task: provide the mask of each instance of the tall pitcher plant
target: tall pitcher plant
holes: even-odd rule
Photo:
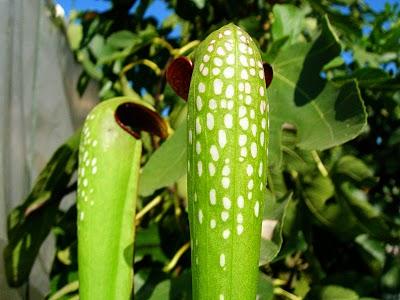
[[[188,130],[187,134],[188,146],[188,194],[190,230],[191,234],[193,299],[200,300],[255,299],[258,285],[258,267],[262,219],[265,195],[269,126],[266,88],[272,78],[272,68],[262,63],[260,52],[248,34],[237,26],[230,24],[210,34],[196,49],[193,62],[186,58],[179,58],[170,65],[167,74],[167,79],[176,92],[188,101]]]

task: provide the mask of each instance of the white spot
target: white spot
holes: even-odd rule
[[[263,69],[263,65],[261,61],[257,61],[257,66],[261,69]]]
[[[94,140],[92,143],[93,148],[94,147],[98,144],[97,140]]]
[[[214,93],[217,95],[219,95],[223,92],[222,91],[223,82],[221,81],[222,80],[217,78],[217,79],[214,80],[213,85],[214,89]]]
[[[240,106],[239,109],[239,118],[244,117],[246,115],[247,111],[246,107],[244,106]]]
[[[213,45],[209,45],[207,49],[209,53],[210,51],[210,53],[213,52],[214,48]]]
[[[191,145],[193,140],[192,137],[192,130],[189,130],[188,135],[189,142]]]
[[[227,142],[226,134],[224,130],[219,130],[218,133],[218,141],[221,148],[224,148]]]
[[[254,109],[251,109],[250,112],[250,118],[253,119],[255,118],[255,113]]]
[[[240,195],[237,199],[237,206],[240,208],[244,208],[244,197]]]
[[[259,165],[258,173],[259,177],[261,177],[263,172],[263,162],[261,161]]]
[[[199,67],[200,73],[204,68],[205,67],[204,63],[201,63]]]
[[[227,64],[232,65],[235,63],[234,54],[233,55],[232,53],[228,55],[226,59]]]
[[[215,165],[211,162],[210,162],[208,166],[210,176],[214,176],[216,171]]]
[[[246,144],[247,140],[247,136],[242,134],[240,135],[239,136],[239,146],[244,146]]]
[[[201,209],[199,209],[198,216],[199,223],[202,224],[203,220],[203,213]]]
[[[244,229],[243,225],[239,224],[238,226],[237,224],[237,234],[240,235],[242,234]]]
[[[215,75],[215,76],[219,74],[220,73],[220,69],[218,68],[213,68],[212,71],[213,75]]]
[[[261,122],[262,129],[265,129],[266,127],[266,120],[264,117]]]
[[[214,145],[213,144],[210,148],[210,152],[211,156],[214,161],[218,161],[219,157],[219,153],[217,147]]]
[[[241,72],[241,78],[244,80],[248,80],[249,77],[248,76],[247,70],[245,69],[244,68]]]
[[[251,200],[252,199],[253,193],[252,192],[248,192],[248,199]]]
[[[210,41],[210,44],[214,44],[216,41],[214,39]]]
[[[201,72],[201,73],[203,76],[207,76],[209,72],[209,71],[208,67],[204,67],[204,68]]]
[[[230,179],[227,177],[223,177],[221,181],[222,186],[226,189],[229,187],[230,183]]]
[[[234,69],[231,67],[227,67],[224,71],[223,73],[225,78],[229,79],[233,77],[234,75]]]
[[[213,110],[215,110],[217,107],[217,103],[215,99],[210,99],[209,104],[209,108]]]
[[[80,220],[83,221],[84,217],[84,213],[82,210],[80,213]]]
[[[251,76],[255,76],[256,74],[256,72],[254,68],[250,68],[249,72]]]
[[[230,110],[232,110],[234,105],[234,101],[233,100],[229,100],[228,102],[227,100],[227,108]]]
[[[231,207],[231,200],[227,197],[223,197],[223,204],[224,208],[229,210]]]
[[[225,222],[228,220],[229,216],[229,212],[225,211],[222,211],[221,214],[221,219]]]
[[[255,217],[258,217],[259,215],[259,207],[260,209],[259,205],[260,207],[259,201],[256,201],[255,205],[254,206],[254,211]]]
[[[264,185],[261,181],[260,183],[260,191],[262,191],[264,187]]]
[[[234,88],[232,84],[229,84],[226,89],[225,94],[225,96],[229,99],[231,99],[233,97],[234,93]]]
[[[215,57],[213,61],[216,66],[221,67],[223,65],[223,61],[218,57]]]
[[[202,105],[202,100],[200,96],[197,96],[196,101],[196,106],[198,111],[199,111],[202,109],[203,103]]]
[[[86,177],[83,181],[83,186],[86,187],[88,186],[88,180]]]
[[[248,176],[251,176],[253,173],[253,169],[252,165],[248,164],[246,168],[246,172]]]
[[[243,130],[247,130],[249,126],[248,118],[246,117],[241,119],[240,118],[239,125],[241,126]]]
[[[200,93],[204,93],[205,91],[205,84],[202,82],[200,82],[198,86],[198,90]]]
[[[201,126],[199,117],[196,117],[196,123],[195,125],[196,129],[196,133],[199,134],[201,133]]]
[[[201,176],[202,174],[202,169],[203,171],[202,166],[202,162],[200,161],[199,160],[197,165],[198,171],[198,175]]]
[[[264,71],[263,70],[259,70],[259,78],[263,80],[264,78]]]
[[[264,96],[265,92],[264,88],[265,87],[261,86],[259,88],[259,94],[262,96]]]
[[[215,219],[211,219],[210,222],[210,228],[213,229],[216,227],[216,220]]]
[[[245,82],[245,92],[246,94],[250,94],[251,92],[251,87],[249,82]]]
[[[97,172],[97,166],[94,166],[92,169],[92,174],[96,174]]]
[[[263,130],[260,134],[260,143],[263,147],[264,146],[265,140],[265,135]]]
[[[205,62],[205,63],[209,61],[210,60],[210,56],[207,54],[203,56],[203,62]]]
[[[252,144],[251,142],[251,154],[254,159],[257,155],[257,145],[254,141]]]
[[[260,104],[260,110],[261,114],[264,114],[266,109],[266,104],[267,106],[266,101],[261,101]]]
[[[225,266],[225,256],[226,255],[222,254],[220,256],[220,266],[223,267]],[[221,300],[221,296],[220,294],[220,298]]]
[[[241,156],[246,157],[247,157],[247,151],[246,147],[242,147],[240,153]]]
[[[212,113],[208,112],[207,115],[207,127],[210,131],[211,130],[214,128],[214,117]]]
[[[225,51],[221,48],[223,47],[218,47],[217,50],[217,54],[221,56],[224,56],[225,55]]]
[[[244,90],[244,83],[243,82],[239,82],[239,83],[238,87],[240,92],[243,92]]]
[[[228,115],[227,113],[224,117],[224,123],[227,129],[228,128],[232,128],[233,124],[233,119],[232,115],[228,113]]]
[[[248,65],[247,59],[244,55],[240,55],[239,58],[240,63],[244,66],[247,67]]]
[[[230,31],[232,30],[225,30],[224,33],[224,35],[230,36],[232,32]]]
[[[232,42],[227,41],[224,45],[227,51],[232,51],[233,50],[233,46]]]
[[[201,145],[199,141],[196,141],[196,153],[199,154],[201,153]]]
[[[249,190],[252,190],[254,187],[254,183],[253,179],[250,179],[247,186]]]
[[[254,124],[252,124],[251,129],[253,136],[255,137],[257,133],[257,126]]]
[[[255,64],[255,60],[252,58],[250,58],[249,61],[250,66],[253,66],[254,68]]]
[[[230,230],[229,229],[225,229],[223,232],[223,237],[224,239],[228,239],[230,235]]]
[[[242,43],[239,43],[239,47],[238,45],[239,50],[241,53],[245,53],[247,52],[247,48],[246,44]]]
[[[238,213],[237,216],[236,220],[238,221],[236,222],[240,224],[243,223],[243,215],[240,213]]]
[[[219,300],[224,300],[224,295],[222,294],[219,295]]]
[[[211,205],[215,205],[216,203],[216,191],[215,189],[211,189],[209,194],[210,198],[210,201]]]
[[[225,176],[229,176],[230,172],[230,167],[227,165],[225,165],[222,170],[222,175]]]
[[[252,97],[250,95],[246,95],[245,99],[245,103],[248,105],[250,105],[252,102]]]

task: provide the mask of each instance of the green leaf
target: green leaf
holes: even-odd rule
[[[111,46],[118,49],[124,48],[131,47],[135,41],[137,37],[135,34],[130,31],[126,30],[122,30],[114,33],[110,35],[107,39],[107,43]]]
[[[334,198],[334,194],[335,190],[333,182],[327,177],[318,176],[314,177],[307,177],[303,179],[303,194],[305,202],[308,208],[316,218],[320,222],[338,234],[343,239],[351,239],[362,232],[357,224],[357,220],[348,208]],[[341,226],[337,226],[337,224],[341,224]]]
[[[147,299],[151,300],[162,300],[169,299],[169,295],[171,287],[171,280],[165,280],[161,282],[155,287],[155,288],[150,298]]]
[[[68,40],[71,50],[76,50],[79,48],[82,38],[82,26],[79,24],[71,23],[73,24],[69,24],[67,28],[67,36]]]
[[[359,297],[356,292],[350,289],[339,286],[333,285],[330,285],[322,287],[313,290],[306,299],[321,300],[357,300],[360,298]]]
[[[282,230],[285,218],[285,213],[291,198],[291,194],[286,195],[280,199],[276,199],[271,193],[268,193],[264,212],[264,216],[262,224],[262,235],[260,249],[260,256],[259,265],[263,265],[268,263],[272,261],[276,256],[279,252],[283,242],[282,235]]]
[[[141,259],[146,255],[150,255],[153,259],[161,262],[165,263],[169,260],[164,254],[160,246],[161,243],[158,230],[157,224],[153,223],[146,229],[138,229],[136,233],[135,242],[135,262]]]
[[[140,178],[139,187],[139,194],[143,196],[148,196],[154,193],[158,189],[171,185],[186,173],[186,155],[187,151],[186,142],[186,136],[187,126],[185,121],[169,139],[156,150],[143,168]]]
[[[118,59],[126,58],[127,56],[135,53],[142,48],[150,44],[153,38],[157,36],[157,32],[154,27],[149,25],[143,30],[137,33],[133,33],[125,30],[117,32],[108,37],[105,44],[105,49],[102,54],[98,59],[98,64],[104,64],[112,62]],[[112,51],[108,48],[115,49]]]
[[[366,190],[374,184],[376,180],[373,176],[372,170],[361,160],[349,155],[339,158],[332,170],[332,175],[337,191],[337,198],[345,204],[356,218],[359,225],[363,227],[364,231],[376,239],[389,241],[394,243],[400,241],[400,226],[391,220],[376,207],[371,204],[368,200],[368,195]]]
[[[357,244],[358,244],[373,258],[379,262],[381,268],[382,267],[383,267],[385,263],[385,247],[384,243],[381,242],[370,238],[367,234],[364,234],[357,236],[355,240]]]
[[[204,0],[191,0],[197,7],[199,9],[203,9],[205,7],[206,1]]]
[[[259,281],[258,286],[257,299],[264,300],[272,300],[274,296],[273,289],[274,291],[274,287],[271,278],[260,272]]]
[[[350,82],[342,86],[325,80],[319,76],[325,64],[329,62],[340,54],[340,46],[327,18],[325,18],[322,32],[313,43],[299,43],[282,50],[272,62],[274,73],[274,78],[269,89],[270,108],[270,164],[279,165],[281,161],[281,149],[282,129],[294,127],[297,134],[297,145],[301,148],[311,150],[323,150],[345,142],[355,137],[359,134],[366,123],[366,114],[359,90],[356,82]],[[265,54],[266,60],[270,61]]]
[[[41,172],[31,192],[22,204],[14,209],[8,217],[8,222],[7,226],[9,243],[5,249],[4,254],[5,266],[6,274],[9,285],[14,287],[19,286],[27,281],[34,262],[41,246],[54,224],[59,203],[64,195],[67,187],[76,168],[78,159],[78,149],[80,134],[78,130],[66,143],[59,147],[43,170]]]
[[[276,4],[273,8],[274,21],[272,27],[272,33],[274,41],[281,39],[288,36],[287,46],[293,44],[297,41],[302,29],[302,25],[304,20],[305,13],[299,8],[293,5],[289,4]]]

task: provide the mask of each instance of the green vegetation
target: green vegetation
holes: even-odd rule
[[[103,101],[121,95],[149,104],[168,121],[172,133],[169,139],[162,143],[154,134],[143,133],[141,138],[143,145],[137,204],[134,267],[134,299],[191,299],[191,271],[186,182],[186,103],[179,98],[165,81],[165,69],[169,62],[181,55],[189,55],[208,34],[231,21],[246,30],[259,46],[263,59],[273,66],[274,78],[268,92],[270,103],[270,132],[268,185],[261,246],[259,295],[264,299],[393,299],[400,295],[400,203],[399,162],[400,144],[400,105],[399,48],[400,30],[399,7],[386,6],[383,12],[374,12],[360,0],[319,1],[315,0],[271,1],[227,1],[173,0],[166,1],[174,13],[161,24],[143,15],[151,1],[114,0],[112,9],[102,14],[90,11],[73,13],[65,29],[72,51],[84,68],[77,88],[82,94],[90,80],[95,80],[100,86],[99,96]],[[77,188],[72,181],[77,165],[80,133],[75,133],[54,155],[43,170],[30,194],[10,215],[8,220],[9,242],[4,254],[9,285],[18,286],[26,282],[41,244],[48,234],[56,235],[56,247],[49,294],[52,299],[67,299],[78,295],[77,272],[77,212],[75,204],[65,212],[58,208],[63,196]],[[181,38],[173,38],[169,34],[178,23],[182,30]],[[352,55],[351,61],[344,61],[340,54],[344,51]],[[128,12],[135,3],[136,11]]]

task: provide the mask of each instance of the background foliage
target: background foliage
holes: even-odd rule
[[[61,24],[76,58],[84,67],[76,89],[82,94],[91,79],[100,85],[99,97],[103,100],[122,94],[151,104],[169,123],[172,134],[169,140],[161,144],[152,136],[144,135],[143,171],[141,176],[135,251],[135,299],[190,299],[190,257],[188,249],[189,234],[186,210],[186,186],[185,103],[175,95],[165,81],[164,75],[167,64],[175,57],[189,54],[208,33],[229,22],[239,24],[257,41],[265,59],[273,66],[275,76],[268,93],[271,104],[271,132],[267,206],[264,215],[259,294],[261,299],[395,299],[400,298],[400,206],[399,201],[400,107],[399,46],[400,32],[399,5],[386,6],[385,10],[377,13],[361,1],[355,0],[238,1],[166,0],[174,13],[161,24],[151,17],[144,17],[150,0],[113,0],[111,9],[101,14],[93,11],[72,12],[68,24]],[[77,295],[76,225],[76,206],[63,211],[58,208],[65,195],[75,191],[74,175],[77,165],[78,132],[59,148],[42,172],[29,196],[8,216],[9,244],[4,254],[9,284],[17,287],[28,280],[30,270],[41,244],[48,234],[56,235],[56,253],[51,274],[50,299],[68,299]],[[177,24],[182,28],[181,37],[174,37],[170,34]],[[352,59],[343,60],[342,52]]]

